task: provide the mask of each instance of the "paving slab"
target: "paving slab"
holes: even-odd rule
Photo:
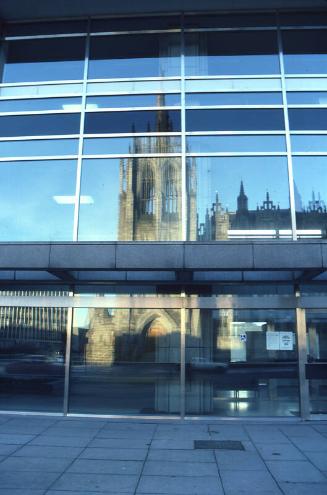
[[[0,495],[43,495],[47,492],[45,490],[23,489],[12,489],[0,488]]]
[[[114,493],[114,494],[127,492],[132,493],[136,488],[139,477],[130,475],[119,475],[95,474],[65,473],[56,481],[52,487],[53,490],[67,490],[84,491],[91,490],[89,491]]]
[[[142,476],[136,492],[138,494],[157,494],[184,495],[223,495],[223,492],[220,480],[218,476],[209,476],[205,478],[205,484],[203,478],[199,477],[184,476]]]
[[[225,495],[280,495],[281,492],[278,486],[268,471],[234,470],[230,470],[220,471]]]
[[[98,494],[105,495],[112,495],[113,492],[109,491],[100,491],[102,492],[96,491],[91,491],[87,490],[87,491],[82,490],[74,491],[76,490],[71,491],[70,489],[69,491],[63,490],[65,491],[59,490],[48,490],[45,495],[100,495]],[[115,495],[134,495],[135,491],[127,491],[129,492],[124,491],[126,492],[115,492]]]
[[[319,435],[319,437],[313,438],[301,437],[293,438],[292,441],[296,447],[303,451],[320,452],[325,452],[327,456],[327,439],[323,435]]]
[[[313,464],[319,469],[323,471],[327,471],[327,455],[323,454],[319,452],[304,452],[305,455],[310,461]]]
[[[93,447],[104,448],[109,448],[113,449],[117,448],[124,449],[122,448],[129,449],[138,449],[147,448],[150,444],[150,440],[146,440],[137,438],[138,439],[126,439],[104,438],[96,438],[90,442],[88,446],[91,448]]]
[[[145,462],[142,475],[158,476],[162,475],[163,476],[218,476],[218,471],[216,463],[200,463],[192,462],[170,461],[150,461]]]
[[[248,470],[250,471],[267,470],[266,466],[262,459],[256,452],[238,451],[217,451],[216,449],[215,454],[219,470]]]
[[[211,463],[215,462],[214,451],[210,450],[171,450],[167,449],[163,450],[157,449],[150,450],[146,459],[153,461],[167,461],[182,462]]]
[[[306,495],[310,494],[315,495],[327,495],[327,483],[280,483],[280,486],[285,495]]]
[[[10,434],[0,433],[0,444],[18,445],[22,445],[27,443],[34,439],[36,435],[20,434]]]
[[[1,472],[6,471],[18,471],[16,472],[25,471],[55,472],[59,473],[63,472],[69,465],[71,463],[71,459],[63,458],[51,458],[51,459],[44,457],[14,457],[13,456],[6,458],[0,465],[0,479],[1,477]]]
[[[14,445],[3,444],[1,445],[0,443],[0,455],[2,456],[6,456],[11,454],[21,448],[22,447],[18,444]]]
[[[193,439],[187,438],[180,439],[176,438],[178,439],[154,439],[151,443],[151,449],[170,449],[168,450],[180,449],[185,450],[194,448],[194,440],[196,439],[201,440],[201,438],[197,438]]]
[[[36,471],[26,472],[20,472],[18,477],[17,472],[11,471],[0,472],[0,481],[2,489],[7,488],[36,489],[47,489],[56,479],[58,477],[58,473],[52,473]]]
[[[270,471],[274,477],[278,482],[304,482],[308,483],[313,482],[322,482],[327,481],[327,478],[315,467],[308,461],[267,461],[267,466]]]
[[[91,440],[89,437],[79,436],[68,436],[70,435],[63,436],[53,435],[55,436],[49,435],[39,435],[31,441],[30,440],[29,445],[34,446],[47,446],[70,447],[84,447],[89,444]]]
[[[144,460],[147,455],[147,449],[124,449],[96,448],[86,448],[81,454],[80,458],[87,459],[91,459],[128,460]]]
[[[73,459],[77,457],[81,453],[83,449],[78,447],[39,446],[34,446],[28,445],[22,447],[14,452],[13,456],[21,457],[21,456],[25,457],[30,456],[35,457],[58,458],[69,458]]]
[[[295,447],[294,445],[281,443],[282,444],[274,443],[257,443],[256,446],[260,454],[264,460],[306,460],[306,457],[302,454],[300,450]]]
[[[142,431],[138,432],[137,430],[120,430],[102,429],[97,432],[95,437],[96,439],[100,438],[107,439],[119,439],[140,440],[146,443],[150,443],[153,436],[153,431]]]
[[[77,459],[71,465],[67,471],[67,472],[80,473],[105,474],[136,475],[140,475],[142,470],[143,465],[143,461],[130,461],[108,460],[99,459],[95,460],[89,459]]]

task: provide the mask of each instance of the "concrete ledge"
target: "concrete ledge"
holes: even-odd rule
[[[222,271],[291,270],[320,269],[327,268],[327,241],[315,240],[311,241],[273,241],[269,242],[255,241],[246,242],[236,241],[198,243],[194,242],[126,242],[28,243],[0,243],[0,270],[67,270],[71,271],[98,270],[128,271],[135,270],[150,271],[154,270],[161,271],[188,270],[199,271],[203,270]]]

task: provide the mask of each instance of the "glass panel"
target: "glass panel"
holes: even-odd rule
[[[223,105],[278,105],[282,104],[282,93],[277,92],[273,93],[272,92],[250,93],[234,93],[192,93],[186,94],[186,105],[190,106]]]
[[[84,149],[83,151],[85,155],[120,154],[125,154],[166,153],[181,153],[181,137],[161,136],[163,137],[154,136],[152,137],[138,137],[116,138],[102,138],[84,139]]]
[[[41,97],[46,96],[67,95],[72,94],[80,94],[82,91],[82,84],[46,84],[42,85],[33,85],[6,87],[0,87],[0,96],[3,97],[22,97],[22,96],[26,98],[30,97],[37,96]]]
[[[293,12],[286,13],[279,13],[280,24],[286,26],[321,26],[327,24],[327,17],[326,12],[307,12],[309,11],[297,13]]]
[[[181,120],[179,111],[166,110],[160,111],[139,111],[115,112],[87,113],[85,117],[85,127],[84,133],[89,134],[118,133],[165,132],[177,132],[181,130]]]
[[[279,74],[279,64],[277,42],[277,37],[276,33],[271,31],[263,32],[248,32],[212,32],[190,33],[185,33],[186,52],[185,67],[186,75],[219,75],[264,74]]]
[[[208,15],[204,15],[194,14],[185,16],[185,28],[208,28],[231,27],[237,28],[242,27],[274,26],[276,22],[275,16],[270,14],[258,14],[254,13],[248,14],[231,14],[221,13],[217,15],[212,14]]]
[[[52,135],[79,134],[80,120],[80,114],[58,114],[9,116],[4,116],[0,117],[0,136],[9,137],[13,136]]]
[[[85,52],[85,38],[80,38],[66,38],[40,39],[5,42],[4,49],[5,62],[4,63],[2,82],[12,83],[18,82],[58,80],[71,80],[83,78],[83,72]]]
[[[87,32],[87,20],[69,21],[64,21],[62,20],[58,22],[35,22],[13,23],[8,23],[5,27],[5,36],[23,36],[32,35],[32,36],[45,34],[46,35],[50,34],[77,33]]]
[[[277,238],[283,235],[283,231],[291,227],[289,200],[287,166],[287,160],[283,157],[208,157],[204,158],[193,158],[188,161],[188,215],[189,219],[188,232],[188,240],[194,241],[221,240],[240,238]]]
[[[27,411],[62,412],[63,404],[66,333],[68,318],[68,310],[64,308],[18,307],[0,307],[0,409],[10,411]],[[15,295],[15,291],[7,291],[7,295]],[[37,292],[29,291],[31,295],[37,295]]]
[[[267,135],[251,136],[187,136],[187,151],[190,153],[217,152],[286,152],[286,144],[285,137],[276,135],[272,136]]]
[[[52,140],[41,140],[19,141],[0,141],[0,157],[14,157],[37,156],[71,155],[78,154],[78,139],[68,139],[58,140],[54,139]]]
[[[327,130],[327,109],[316,108],[314,109],[295,109],[293,108],[288,110],[290,129],[293,130]]]
[[[76,161],[61,160],[59,161],[46,161],[0,162],[0,241],[47,241],[72,240],[73,216],[76,182]]]
[[[245,131],[276,130],[284,130],[284,117],[282,109],[241,109],[239,110],[233,109],[227,110],[186,110],[186,131],[192,132],[197,131]]]
[[[112,96],[92,97],[88,97],[86,107],[87,110],[94,110],[98,108],[141,107],[164,106],[176,106],[180,105],[180,95],[174,94],[149,94],[147,95],[118,95]]]
[[[160,80],[158,81],[128,81],[97,83],[89,83],[87,86],[87,90],[89,94],[123,93],[130,93],[171,92],[175,92],[180,91],[180,80],[173,81],[167,80]]]
[[[310,410],[311,414],[327,414],[327,328],[327,312],[316,312],[306,311],[307,336],[308,364],[306,367],[306,376],[309,381],[310,403]]]
[[[46,98],[42,99],[35,98],[31,99],[5,100],[0,100],[0,112],[26,112],[31,111],[54,110],[58,110],[81,111],[81,98]]]
[[[286,89],[289,91],[301,91],[305,92],[312,91],[327,91],[327,78],[311,78],[286,78]]]
[[[237,91],[235,92],[244,91],[248,92],[255,91],[281,91],[281,84],[280,79],[213,79],[211,80],[186,80],[185,84],[187,92],[194,92],[198,93],[203,92],[212,92]]]
[[[285,72],[291,74],[304,74],[308,73],[315,74],[323,74],[327,73],[327,39],[325,30],[301,31],[296,30],[294,31],[286,31],[282,33],[283,41]]]
[[[180,405],[180,310],[118,309],[87,308],[74,310],[74,323],[73,327],[70,384],[70,412],[105,414],[178,414]]]
[[[299,237],[310,237],[327,238],[327,157],[308,157],[293,157],[293,171],[294,177],[295,199],[297,227],[299,230]]]
[[[97,241],[108,240],[164,241],[175,240],[181,240],[181,162],[179,158],[136,158],[132,159],[115,159],[87,160],[83,161],[81,192],[84,197],[89,198],[88,202],[82,203],[80,209],[79,240]]]
[[[314,92],[315,91],[307,92],[303,91],[301,92],[287,92],[287,98],[288,104],[298,104],[305,105],[303,104],[327,105],[327,92],[320,91]]]
[[[293,152],[327,152],[327,135],[306,135],[300,134],[302,135],[292,135],[291,138],[292,148]]]
[[[186,343],[186,413],[193,415],[249,416],[295,416],[299,415],[297,353],[294,312],[290,311],[256,310],[202,310],[196,309],[188,312]]]
[[[161,77],[180,75],[180,36],[176,34],[142,34],[144,35],[104,36],[91,38],[89,69],[88,77],[91,79],[102,78],[121,78],[150,77],[154,76]]]
[[[91,32],[113,32],[126,31],[149,30],[159,30],[176,28],[180,28],[181,21],[179,16],[161,15],[160,17],[150,16],[144,16],[137,18],[122,18],[100,19],[91,20]]]

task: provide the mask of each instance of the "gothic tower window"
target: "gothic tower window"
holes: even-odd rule
[[[164,200],[163,204],[164,208],[164,213],[169,214],[176,214],[178,206],[177,202],[178,202],[176,182],[176,173],[175,169],[172,165],[168,165],[165,169],[164,174]]]
[[[141,213],[145,215],[153,215],[155,212],[155,184],[153,171],[151,165],[148,163],[146,163],[143,169],[143,172],[141,184]]]

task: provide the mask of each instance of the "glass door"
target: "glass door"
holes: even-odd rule
[[[307,341],[307,346],[308,362],[306,366],[306,377],[309,382],[309,390],[310,410],[311,414],[327,414],[327,311],[317,311],[307,310],[306,315]]]

